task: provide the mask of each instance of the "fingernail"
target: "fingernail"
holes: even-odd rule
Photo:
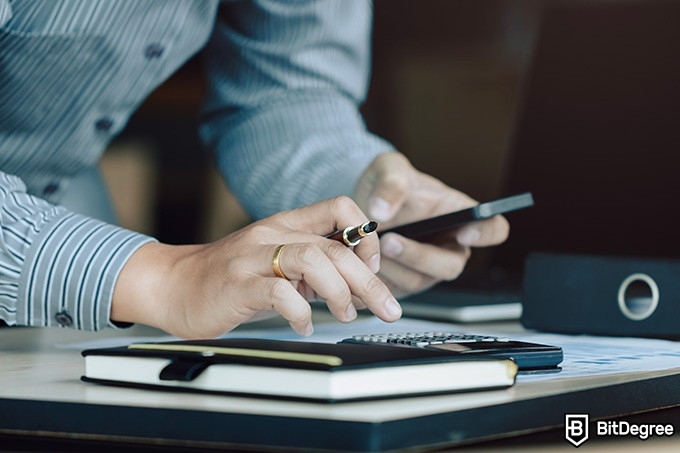
[[[380,256],[377,252],[369,258],[369,269],[374,273],[378,273],[380,268]]]
[[[389,257],[396,257],[400,255],[403,250],[403,246],[401,242],[395,237],[391,235],[387,235],[386,237],[381,240],[381,250],[383,254]]]
[[[390,205],[387,201],[380,197],[373,197],[369,204],[369,211],[370,217],[376,221],[381,222],[386,221],[390,219],[392,215]]]
[[[309,336],[310,336],[313,334],[314,330],[312,323],[309,323],[302,329],[301,334],[308,337]]]
[[[478,229],[471,227],[467,227],[469,228],[464,228],[459,231],[456,236],[457,241],[462,245],[474,245],[481,235]]]
[[[388,298],[385,304],[385,309],[390,318],[398,319],[402,314],[402,310],[400,306],[394,298]]]
[[[347,307],[345,314],[346,319],[348,322],[354,320],[357,316],[357,312],[355,306],[351,304]]]

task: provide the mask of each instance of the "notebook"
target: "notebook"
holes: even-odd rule
[[[518,366],[513,360],[479,357],[442,350],[394,346],[373,347],[357,344],[336,344],[248,338],[232,339],[223,339],[143,343],[134,343],[124,347],[91,349],[81,352],[85,359],[85,373],[82,378],[85,382],[162,390],[175,390],[281,398],[301,399],[322,402],[332,402],[506,388],[514,384]]]
[[[510,238],[505,244],[488,249],[485,264],[475,272],[464,272],[459,280],[439,285],[431,291],[402,301],[405,315],[458,321],[518,318],[521,314],[521,285],[524,262],[530,252],[582,253],[619,256],[680,257],[680,210],[676,209],[680,184],[680,57],[680,2],[652,1],[617,2],[561,2],[545,6],[529,69],[522,88],[503,181],[504,194],[532,191],[535,207],[512,214]]]

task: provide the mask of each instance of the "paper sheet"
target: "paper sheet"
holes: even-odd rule
[[[288,328],[231,333],[226,337],[239,337],[252,336],[288,340],[336,342],[356,334],[422,332],[429,331],[449,331],[502,336],[513,339],[562,346],[564,354],[564,360],[561,365],[562,370],[558,373],[527,375],[518,375],[518,381],[538,380],[577,377],[604,374],[662,370],[680,367],[680,342],[654,339],[609,337],[582,335],[568,335],[537,333],[509,333],[501,331],[477,330],[474,325],[457,325],[404,318],[392,324],[383,322],[376,318],[364,318],[348,324],[330,323],[315,326],[315,332],[311,337],[301,338]]]

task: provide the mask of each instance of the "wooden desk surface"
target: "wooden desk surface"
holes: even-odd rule
[[[18,435],[23,444],[28,437],[81,439],[122,443],[190,446],[196,448],[298,449],[303,448],[348,451],[380,451],[406,449],[434,449],[497,437],[506,437],[553,429],[551,447],[575,448],[562,438],[558,444],[565,413],[590,413],[591,419],[616,417],[635,423],[631,414],[680,405],[680,369],[671,370],[520,383],[508,390],[339,404],[325,404],[128,389],[87,384],[80,381],[84,363],[77,344],[106,337],[159,335],[157,331],[135,327],[125,332],[107,331],[98,333],[76,332],[60,329],[0,329],[0,437],[0,445]],[[647,439],[644,444],[678,449],[676,437]],[[507,439],[502,442],[465,447],[473,450],[481,448],[516,448],[517,439]],[[623,447],[639,447],[638,438],[610,439]],[[676,412],[660,413],[661,423],[676,423],[680,418]],[[259,437],[249,433],[255,429],[259,430]],[[539,438],[536,449],[543,445]]]

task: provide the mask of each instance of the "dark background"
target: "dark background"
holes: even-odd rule
[[[419,168],[482,201],[524,190],[535,192],[536,208],[512,215],[510,241],[492,252],[510,262],[530,249],[680,257],[680,243],[673,235],[680,228],[675,199],[680,188],[672,182],[679,165],[680,141],[667,136],[680,122],[680,47],[680,2],[668,0],[593,0],[589,1],[523,0],[376,0],[374,5],[373,68],[369,97],[362,110],[370,129],[393,143]],[[197,117],[204,87],[199,59],[195,58],[150,97],[106,156],[103,166],[110,180],[124,226],[156,235],[162,242],[179,243],[214,240],[250,221],[213,170],[211,158],[196,138]],[[489,260],[490,251],[474,253],[471,268]],[[529,108],[530,115],[517,114]],[[538,64],[542,72],[532,72]]]
[[[480,199],[487,199],[499,193],[499,179],[517,91],[530,51],[537,21],[539,1],[465,0],[458,1],[432,0],[417,2],[406,0],[377,0],[374,5],[375,15],[372,80],[368,100],[362,108],[369,128],[385,138],[410,157],[417,167]],[[201,147],[196,135],[197,117],[204,87],[199,57],[193,59],[154,93],[131,120],[125,131],[113,144],[102,165],[112,188],[123,225],[154,235],[166,242],[181,243],[214,239],[247,223],[248,218],[213,172],[211,158]]]

